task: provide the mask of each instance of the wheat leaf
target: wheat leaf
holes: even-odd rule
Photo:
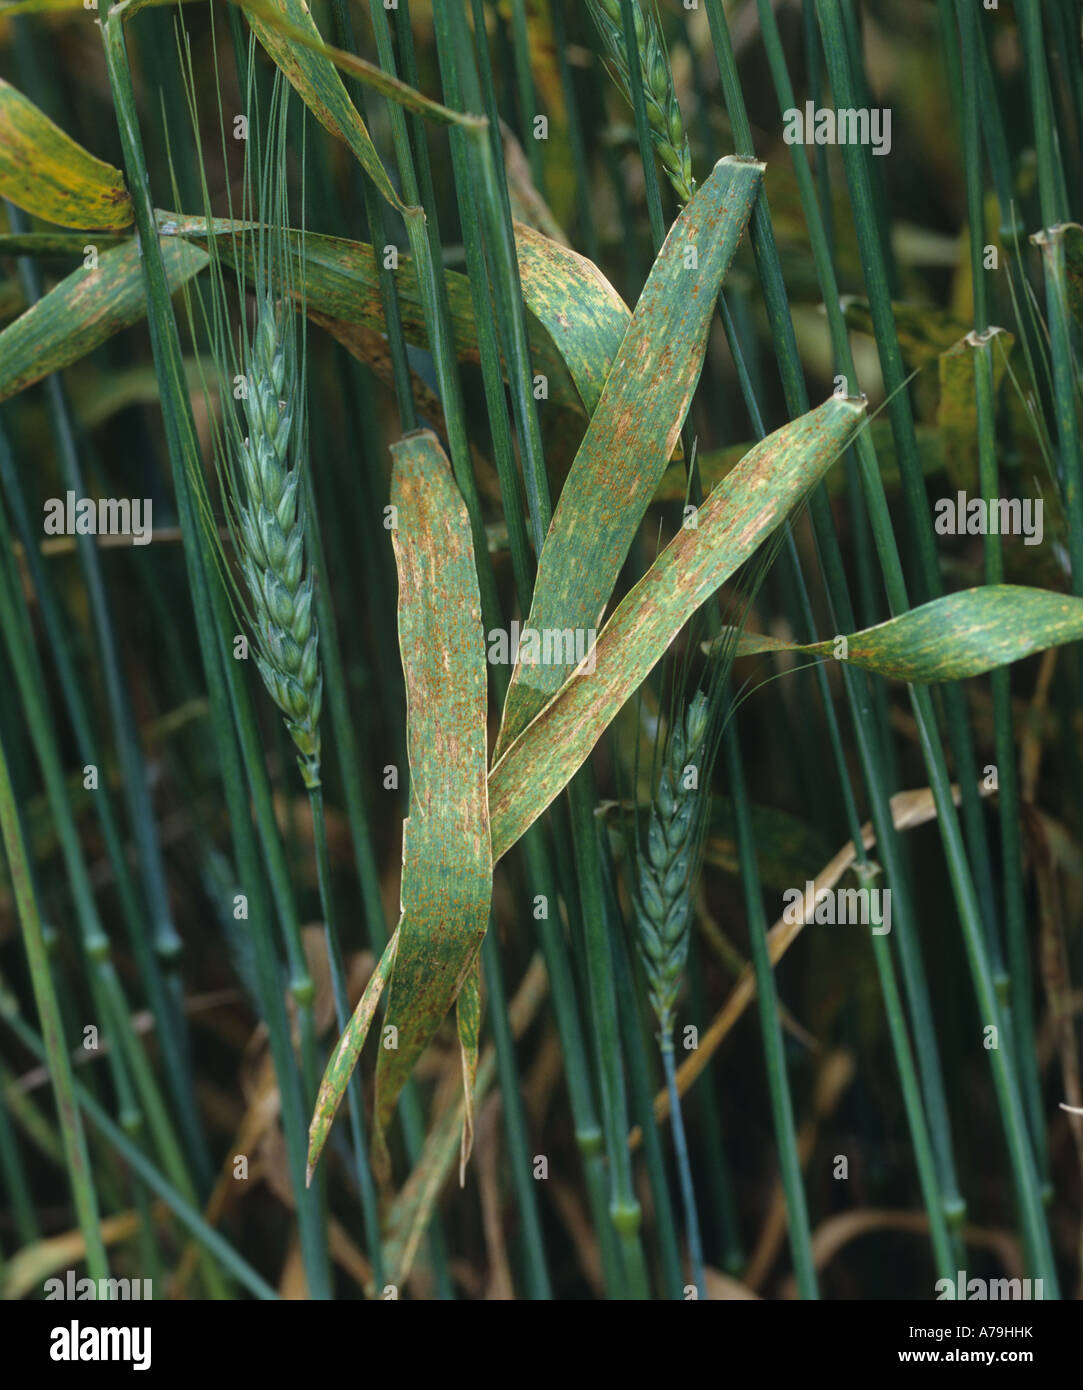
[[[481,963],[480,952],[465,979],[456,1002],[456,1021],[462,1061],[464,1104],[464,1115],[460,1151],[460,1186],[465,1185],[465,1169],[473,1146],[475,1109],[481,1017]]]
[[[146,297],[139,248],[134,240],[101,254],[95,267],[75,270],[0,333],[0,400],[6,399],[45,376],[79,360],[119,331],[141,320],[146,315]],[[209,258],[200,248],[167,237],[160,242],[169,287],[173,292],[205,267]]]
[[[400,933],[396,929],[368,982],[357,1007],[338,1043],[324,1073],[309,1129],[309,1143],[307,1161],[307,1181],[309,1185],[338,1109],[369,1032],[378,1004],[394,966]]]
[[[120,171],[90,154],[49,119],[37,106],[10,84],[0,79],[0,194],[29,213],[61,226],[116,231],[130,226],[133,219],[131,203]]]
[[[690,616],[785,519],[850,442],[865,416],[864,399],[835,397],[767,437],[724,479],[699,510],[697,528],[684,528],[621,603],[597,639],[592,672],[583,664],[494,764],[489,779],[489,801],[494,862],[499,860],[569,782],[617,713],[654,667]]]
[[[942,597],[869,629],[813,644],[796,644],[760,634],[745,632],[737,636],[737,656],[784,650],[819,657],[833,657],[844,639],[848,663],[911,683],[928,683],[972,677],[1025,658],[1038,652],[1083,638],[1083,598],[1025,586],[991,584]]]
[[[334,64],[328,56],[282,33],[267,15],[275,11],[294,29],[308,35],[316,42],[321,41],[318,29],[303,0],[268,0],[258,8],[244,7],[249,24],[261,44],[322,125],[333,135],[347,144],[384,198],[398,211],[405,212],[406,208],[394,188],[364,123],[348,94]]]
[[[397,528],[392,532],[399,578],[399,638],[406,686],[410,798],[403,834],[403,866],[398,950],[390,982],[385,1029],[395,1029],[379,1052],[375,1086],[375,1143],[379,1162],[382,1138],[405,1080],[457,997],[476,961],[488,921],[492,876],[486,780],[486,666],[478,587],[468,515],[446,458],[432,432],[419,431],[393,446],[391,501],[397,512]]]
[[[746,225],[762,179],[763,165],[730,157],[721,161],[672,227],[649,276],[563,490],[542,551],[528,626],[534,630],[592,629],[607,602],[638,526],[670,459],[700,374],[717,294]],[[508,693],[497,749],[498,757],[555,693],[572,666],[556,662],[516,667]]]
[[[593,415],[632,316],[621,297],[592,261],[519,222],[514,225],[515,238],[524,302],[549,333],[569,369],[588,415]]]

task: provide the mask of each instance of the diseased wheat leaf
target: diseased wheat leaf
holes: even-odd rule
[[[753,442],[747,441],[716,450],[698,451],[696,457],[701,484],[705,492],[709,492],[753,448]],[[881,478],[886,491],[898,490],[900,475],[890,421],[886,418],[870,420],[867,427],[877,456]],[[916,429],[919,462],[924,476],[931,477],[944,471],[944,451],[939,428],[934,425],[918,425]],[[667,469],[654,495],[653,502],[683,502],[688,494],[687,470],[683,462],[674,462]],[[831,497],[845,496],[848,485],[846,473],[840,469],[829,474],[824,483]]]
[[[279,31],[262,12],[245,6],[249,24],[261,44],[322,125],[332,134],[348,145],[383,197],[400,212],[406,210],[381,161],[366,127],[330,58],[312,48],[301,45]],[[317,42],[321,36],[304,0],[268,0],[259,10],[274,9],[293,28],[308,34]]]
[[[912,304],[900,301],[891,304],[901,352],[909,369],[919,368],[936,360],[939,355],[955,346],[969,332],[969,325],[950,312],[927,305]],[[844,302],[845,322],[851,329],[869,335],[873,334],[872,314],[867,300],[849,296]]]
[[[1083,598],[1025,586],[989,585],[958,592],[926,603],[881,624],[846,636],[846,659],[851,664],[911,683],[928,683],[969,678],[1025,658],[1038,652],[1083,638]],[[819,657],[834,657],[838,638],[811,644],[796,644],[745,631],[737,637],[737,656],[774,651],[787,651]]]
[[[130,226],[133,219],[131,203],[120,171],[90,154],[49,119],[37,106],[10,84],[0,79],[0,194],[29,213],[61,226],[114,231]]]
[[[592,263],[520,225],[516,233],[532,363],[537,372],[547,377],[550,404],[578,413],[593,413],[631,315],[613,289]],[[308,233],[294,238],[295,250],[303,245],[305,304],[313,320],[326,326],[329,318],[381,332],[385,331],[376,252],[366,243]],[[456,354],[462,361],[480,361],[469,281],[464,276],[448,270],[446,278]],[[412,257],[403,252],[395,275],[406,340],[418,346],[428,346],[423,307]],[[242,250],[242,270],[251,275],[254,263],[253,237],[232,239],[231,232],[254,231],[256,224],[214,219],[218,253],[223,263],[236,267],[236,250]],[[0,238],[0,248],[17,254],[82,253],[83,239],[34,234],[23,238]],[[182,238],[191,240],[200,256],[208,223],[204,218],[159,212],[163,247]],[[120,328],[138,320],[138,305],[127,295],[123,302],[135,316],[117,320],[103,335],[87,339],[88,346],[77,352],[84,339],[77,335],[65,349],[62,365],[67,365]],[[206,257],[182,261],[193,274],[206,263]],[[179,253],[171,252],[170,268],[182,262]],[[5,359],[0,381],[9,379]]]
[[[475,1106],[481,1017],[481,963],[479,954],[464,981],[456,1003],[456,1021],[462,1061],[464,1104],[464,1116],[460,1152],[460,1185],[465,1184],[465,1169],[473,1146]]]
[[[609,370],[616,325],[615,309],[608,331],[600,331],[602,287],[594,300],[582,296],[572,281],[563,311],[554,307],[557,288],[553,270],[537,254],[524,256],[521,275],[526,305],[553,306],[553,322],[562,317],[560,337],[555,343],[542,320],[529,312],[526,319],[533,368],[548,378],[550,405],[580,414],[593,407],[600,382]],[[294,239],[295,248],[303,244],[306,307],[316,323],[334,319],[382,333],[385,328],[375,251],[369,244],[310,233]],[[158,215],[169,271],[184,266],[189,276],[204,266],[206,219],[162,211]],[[55,320],[56,340],[44,350],[59,353],[53,365],[69,365],[122,327],[137,321],[143,307],[128,292],[128,280],[121,294],[127,317],[103,316],[95,332],[85,338],[78,331],[66,342],[65,320]],[[469,283],[465,276],[448,270],[446,280],[456,354],[462,361],[480,361]],[[402,254],[396,276],[404,332],[409,343],[428,347],[423,307],[412,257]],[[84,240],[33,234],[24,238],[0,238],[0,250],[26,254],[82,253]],[[242,240],[232,241],[229,231],[255,230],[255,224],[215,219],[218,255],[225,264],[235,266]],[[244,237],[242,268],[250,275],[253,268],[253,237]],[[0,359],[0,383],[18,376],[5,356]],[[190,240],[193,255],[186,257],[174,248]],[[99,272],[115,251],[100,251]],[[38,378],[20,380],[7,394]],[[69,277],[74,285],[83,271]],[[102,282],[106,294],[111,293],[109,282]],[[131,285],[139,283],[137,266]]]
[[[294,248],[303,244],[303,281],[307,308],[332,318],[362,324],[381,332],[385,330],[376,253],[370,244],[306,232],[304,238],[294,237]],[[569,377],[569,366],[577,370],[588,354],[575,341],[555,344],[544,327],[531,315],[527,315],[527,330],[534,369],[548,378],[551,404],[582,413],[581,397],[590,390]],[[465,276],[449,270],[445,274],[455,353],[460,360],[481,361],[469,282]],[[403,331],[409,343],[429,347],[423,303],[413,257],[402,252],[395,274]],[[203,219],[183,219],[176,223],[177,230],[198,239],[206,224]],[[226,264],[236,265],[235,247],[231,237],[218,237],[219,254]],[[244,239],[242,268],[250,276],[254,262],[250,238]],[[523,281],[524,298],[529,305],[532,295],[528,268]],[[561,349],[569,354],[567,367]]]
[[[8,398],[52,372],[76,362],[122,329],[142,320],[147,310],[142,265],[135,240],[100,255],[95,269],[80,268],[70,274],[0,333],[0,400]],[[175,291],[205,266],[209,258],[200,248],[172,238],[161,238],[161,249],[170,289]]]
[[[940,388],[940,398],[937,414],[943,457],[949,480],[955,488],[979,490],[977,393],[973,355],[978,345],[973,335],[969,334],[937,357]],[[991,360],[994,392],[998,390],[1006,372],[1015,337],[1004,329],[996,328],[989,331],[994,336]]]
[[[855,434],[865,415],[864,400],[836,397],[767,437],[724,479],[699,510],[697,528],[683,528],[617,608],[597,639],[594,671],[577,670],[492,767],[489,780],[489,801],[494,862],[507,852],[574,776],[604,731],[661,657],[687,620],[781,522],[829,468]]]
[[[1083,226],[1074,223],[1064,225],[1064,245],[1066,278],[1068,301],[1071,311],[1077,322],[1083,325]]]
[[[748,220],[761,183],[763,165],[730,157],[721,161],[674,224],[651,271],[557,505],[541,555],[528,627],[538,630],[594,629],[610,596],[632,540],[672,453],[700,374],[717,295]],[[553,661],[543,664],[517,664],[509,688],[497,749],[498,757],[560,687],[572,664]]]
[[[309,1129],[309,1143],[307,1159],[307,1181],[310,1186],[314,1171],[326,1142],[333,1121],[368,1035],[378,1003],[393,969],[399,942],[399,932],[397,929],[389,941],[327,1066],[321,1084]]]
[[[403,827],[403,866],[398,950],[390,982],[385,1028],[397,1030],[379,1052],[376,1074],[374,1140],[379,1163],[383,1136],[404,1082],[474,969],[488,922],[492,877],[486,778],[487,673],[477,577],[468,514],[434,434],[418,431],[394,446],[390,502],[397,508],[397,527],[392,533],[399,578],[399,637],[406,688],[410,786],[409,815]]]
[[[465,1096],[460,1096],[436,1117],[426,1137],[424,1146],[408,1178],[391,1202],[385,1228],[384,1251],[388,1272],[393,1282],[402,1285],[409,1275],[417,1249],[431,1220],[436,1201],[452,1170],[457,1138],[464,1120]],[[542,959],[535,955],[507,1010],[513,1038],[518,1039],[533,1020],[546,994],[548,978]],[[481,1057],[476,1074],[476,1097],[484,1097],[496,1074],[495,1052],[490,1043]]]
[[[633,316],[621,297],[592,261],[517,221],[514,231],[524,302],[549,333],[571,373],[588,415],[595,412],[606,380]]]

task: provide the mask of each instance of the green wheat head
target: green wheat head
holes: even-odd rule
[[[251,136],[246,145],[239,224],[230,234],[240,322],[231,313],[226,270],[215,238],[209,239],[209,296],[196,292],[212,365],[213,393],[222,402],[236,396],[241,404],[214,428],[214,461],[237,567],[226,559],[203,474],[193,469],[191,478],[208,544],[212,549],[238,623],[252,633],[254,658],[264,685],[281,712],[299,755],[298,763],[307,788],[320,786],[320,720],[322,688],[312,574],[307,563],[304,470],[307,466],[307,438],[303,257],[291,235],[287,178],[288,83],[276,73],[267,114],[262,113],[252,80],[254,41],[249,46],[249,81],[246,106]],[[210,419],[215,420],[210,383],[203,381]],[[189,97],[195,122],[194,76],[189,73]],[[213,214],[203,176],[205,216]],[[193,337],[197,337],[192,303],[188,305]],[[246,308],[250,296],[255,302],[253,323]]]
[[[306,566],[304,498],[300,490],[300,461],[291,467],[290,455],[299,406],[295,340],[285,321],[286,311],[267,295],[260,297],[256,326],[249,345],[243,410],[248,433],[239,446],[235,475],[242,494],[233,498],[238,524],[239,558],[251,603],[250,615],[258,646],[254,656],[265,686],[279,708],[300,755],[298,761],[307,787],[320,785],[320,714],[322,689],[311,569]]]
[[[638,0],[631,0],[647,115],[653,146],[680,201],[689,202],[695,189],[690,150],[676,93],[667,50],[656,15],[651,10],[645,20]],[[631,104],[628,59],[625,43],[621,0],[587,0],[587,5],[611,63],[611,72],[626,100]]]
[[[697,691],[685,710],[683,720],[675,720],[666,745],[657,792],[650,809],[645,842],[638,847],[638,890],[635,907],[639,949],[647,979],[650,1000],[659,1024],[660,1038],[671,1037],[677,999],[688,952],[690,907],[701,839],[703,800],[698,789],[686,786],[685,769],[697,765],[699,777],[705,772],[700,765],[708,734],[710,702],[703,691]]]

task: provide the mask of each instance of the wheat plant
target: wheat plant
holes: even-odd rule
[[[643,842],[637,848],[637,885],[635,913],[639,950],[648,986],[649,999],[658,1025],[658,1039],[670,1103],[694,1280],[698,1289],[703,1290],[702,1246],[676,1079],[674,1040],[677,1002],[687,964],[692,907],[705,828],[704,808],[707,799],[700,794],[700,774],[708,782],[710,769],[703,762],[707,745],[710,705],[707,695],[699,689],[673,724],[664,746],[656,794],[649,809]]]
[[[156,1300],[618,1299],[929,1300],[959,1278],[1038,1280],[1049,1304],[1081,1290],[1083,1109],[1077,1013],[1083,820],[1083,467],[1079,412],[1083,195],[1083,69],[1080,0],[987,8],[971,0],[699,0],[405,0],[356,6],[287,0],[84,7],[83,0],[23,0],[0,11],[0,649],[0,1171],[0,1297],[46,1301],[52,1279],[150,1279]],[[245,1355],[308,1345],[287,1312]]]

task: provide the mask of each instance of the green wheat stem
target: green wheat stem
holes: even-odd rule
[[[180,1116],[192,1165],[202,1187],[210,1183],[211,1167],[209,1151],[199,1123],[192,1078],[180,969],[182,944],[173,921],[149,790],[148,773],[116,642],[100,556],[93,536],[77,536],[77,547],[121,770],[121,787],[139,856],[140,874],[150,918],[151,954],[142,940],[148,934],[144,913],[139,912],[136,951],[159,1024],[165,1072]],[[59,376],[51,373],[45,384],[50,417],[65,486],[79,497],[87,495],[68,398]],[[18,264],[28,303],[33,304],[41,297],[42,285],[38,267],[23,257]],[[28,226],[24,213],[8,205],[12,230]],[[12,470],[12,481],[21,499],[22,488]],[[131,880],[125,867],[121,880]]]
[[[789,1223],[789,1236],[798,1291],[803,1299],[816,1299],[819,1295],[811,1242],[807,1203],[799,1157],[775,982],[767,944],[767,924],[763,905],[735,717],[730,718],[723,732],[723,747],[737,819],[737,839],[753,967],[755,971],[761,1030],[775,1130],[779,1143],[779,1161]]]
[[[83,1236],[89,1277],[98,1280],[108,1278],[108,1263],[100,1229],[98,1207],[84,1131],[75,1098],[71,1064],[64,1038],[63,1025],[51,974],[36,892],[33,884],[26,842],[15,802],[5,745],[0,739],[0,834],[3,840],[44,1041],[44,1050],[56,1101],[67,1170],[78,1223]]]
[[[844,684],[857,727],[863,769],[873,802],[875,822],[889,880],[900,899],[900,939],[911,998],[924,1018],[930,1015],[920,958],[910,932],[909,894],[906,887],[878,751],[882,741],[870,726],[868,705],[853,674],[843,667]],[[914,1103],[916,1093],[904,1083],[912,1065],[905,1028],[899,1028],[889,1009],[889,1019],[924,1193],[933,1193],[936,1209],[929,1215],[935,1230],[941,1208],[956,1230],[961,1228],[963,1210],[954,1179],[947,1116],[938,1061],[927,1040],[922,1055],[934,1119],[933,1136],[943,1190],[941,1199],[936,1181],[930,1182],[926,1165],[928,1140],[924,1118]],[[753,216],[751,234],[790,414],[799,415],[809,407],[765,192],[761,191]],[[738,151],[751,157],[755,152],[725,17],[718,0],[708,0],[708,17]],[[841,557],[822,487],[811,498],[811,513],[834,618],[845,629],[852,614]],[[867,863],[840,733],[823,670],[819,671],[819,686],[852,842],[857,846],[859,870]],[[787,554],[806,628],[814,630],[812,610],[791,532],[786,528]],[[776,82],[790,82],[777,46],[772,15],[761,16]],[[810,227],[817,226],[821,259],[828,245],[821,224],[814,224],[809,209],[811,186],[805,162],[801,193]],[[744,360],[724,297],[719,302],[731,348],[740,369]],[[764,431],[747,372],[742,380],[746,401],[759,433]],[[876,952],[886,1003],[890,1004],[892,980],[885,974],[887,956]],[[918,1039],[932,1039],[931,1023]],[[820,211],[812,194],[813,213]]]
[[[319,889],[337,1023],[341,1034],[347,1028],[352,1014],[346,983],[346,974],[338,932],[328,850],[326,820],[322,787],[318,785],[309,789]],[[348,1085],[351,1137],[374,1286],[378,1291],[385,1284],[378,1197],[370,1166],[364,1131],[364,1101],[359,1072],[355,1069]]]
[[[999,822],[1003,865],[1004,911],[1010,970],[1010,1012],[1031,1133],[1043,1186],[1049,1191],[1049,1163],[1043,1115],[1031,996],[1031,976],[1025,918],[1020,812],[1014,744],[1009,672],[1003,668],[991,673],[999,797]],[[960,0],[956,0],[956,13],[962,37],[962,102],[971,270],[975,315],[973,344],[980,483],[983,497],[989,500],[998,495],[998,467],[996,453],[993,357],[995,341],[989,332],[988,299],[984,261],[985,230],[983,192],[979,57],[983,45],[978,12]],[[1003,545],[999,534],[989,533],[983,539],[987,583],[995,584],[1004,582]]]
[[[562,0],[551,0],[549,8],[553,30],[554,45],[567,118],[569,143],[571,151],[578,206],[579,223],[583,247],[588,258],[597,264],[600,258],[597,228],[593,212],[591,183],[577,94],[568,58],[566,28]],[[474,0],[475,16],[481,0]]]
[[[508,1017],[508,1006],[494,930],[490,927],[482,946],[482,962],[486,989],[490,1003],[489,1013],[495,1047],[509,1162],[522,1222],[527,1290],[532,1300],[547,1301],[553,1299],[537,1198],[537,1184],[533,1178],[530,1143],[515,1056],[515,1047]]]
[[[892,259],[885,250],[882,215],[869,151],[858,145],[848,144],[841,147],[855,215],[855,225],[879,358],[888,397],[887,408],[898,453],[906,508],[917,557],[917,589],[922,599],[937,597],[943,592],[927,498],[918,456],[915,428],[891,301]],[[994,938],[998,916],[985,823],[978,793],[977,769],[963,689],[955,682],[941,687],[950,745],[956,761],[965,843],[975,867],[964,864],[958,881],[969,880],[969,895],[977,899],[984,946]],[[838,0],[818,8],[828,68],[836,102],[842,106],[860,105],[860,80],[850,66],[850,45]],[[901,566],[895,563],[885,576],[892,614],[898,614],[910,606]],[[931,711],[931,694],[917,693],[916,702]],[[998,949],[986,951],[995,977]],[[893,533],[888,553],[894,561],[895,542]],[[941,830],[951,835],[942,817]],[[952,803],[950,817],[958,819]]]
[[[693,1278],[699,1297],[703,1297],[705,1286],[702,1242],[682,1107],[677,1086],[673,1037],[659,1042],[666,1086],[669,1097],[672,1134],[689,1244],[690,1261]]]
[[[143,1048],[137,1037],[95,899],[72,808],[68,800],[55,732],[49,716],[44,674],[34,645],[30,618],[15,569],[11,536],[5,509],[0,505],[0,624],[21,698],[26,723],[42,775],[70,886],[99,1025],[109,1043],[108,1060],[116,1082],[122,1120],[133,1136],[141,1133],[145,1114],[156,1146],[171,1179],[189,1200],[196,1201],[196,1193],[170,1114]],[[222,1296],[225,1288],[211,1266],[205,1271],[216,1296]]]
[[[9,1116],[6,1102],[0,1105],[0,1171],[3,1175],[3,1188],[10,1206],[16,1239],[21,1246],[33,1246],[42,1236],[25,1165]]]
[[[637,988],[623,934],[619,900],[608,862],[603,859],[610,946],[616,973],[616,989],[621,1033],[628,1070],[631,1104],[643,1135],[644,1160],[655,1210],[655,1233],[660,1249],[663,1283],[669,1297],[676,1300],[684,1299],[685,1275],[678,1240],[678,1224],[666,1172],[659,1125],[654,1112],[655,1081],[650,1071],[646,1037],[638,1003],[642,991]]]
[[[523,144],[526,150],[534,186],[544,199],[548,196],[541,144],[534,136],[533,123],[540,110],[532,71],[530,41],[524,0],[512,0],[511,11],[514,63],[519,96]]]

